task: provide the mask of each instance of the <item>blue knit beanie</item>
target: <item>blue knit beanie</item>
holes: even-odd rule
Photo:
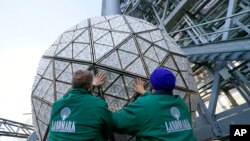
[[[163,68],[159,68],[155,69],[151,74],[150,77],[150,82],[152,87],[157,91],[165,91],[171,93],[172,93],[172,92],[175,87],[176,80],[175,76],[172,72],[167,69]]]

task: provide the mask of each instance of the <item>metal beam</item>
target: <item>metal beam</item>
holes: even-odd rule
[[[231,103],[233,107],[238,106],[238,104],[234,98],[228,91],[229,90],[226,90],[222,88],[221,87],[222,90],[225,94],[227,98],[228,98]]]
[[[238,70],[234,72],[236,73],[235,74],[240,78],[244,85],[246,85],[250,90],[250,83],[248,79]],[[248,92],[250,96],[250,92],[248,90]]]
[[[250,30],[246,25],[242,24],[239,20],[235,19],[231,19],[233,22],[234,23],[238,25],[240,27],[250,35]]]
[[[204,33],[204,29],[203,31],[202,27],[194,27],[196,28],[192,28],[195,34],[196,33],[198,36],[199,40],[203,43],[208,43],[208,39],[207,41],[206,36],[199,36],[199,35]],[[196,25],[192,19],[186,14],[184,15],[184,19],[189,26],[191,26]]]
[[[174,24],[175,26],[176,20],[177,22],[179,18],[182,17],[183,13],[183,9],[188,9],[188,7],[192,6],[192,3],[196,0],[181,0],[180,2],[175,8],[168,16],[164,21],[164,24],[168,30],[168,28],[170,29]]]
[[[101,15],[103,16],[114,15],[119,14],[121,13],[120,8],[120,0],[102,0],[102,11]]]
[[[215,72],[213,76],[213,81],[212,90],[210,98],[208,110],[209,110],[211,116],[213,117],[215,114],[217,103],[219,93],[220,85],[221,77],[219,73],[219,72],[224,66],[225,62],[223,61],[217,61],[216,63],[216,67]]]
[[[229,3],[227,11],[227,17],[229,17],[233,15],[236,5],[238,0],[229,0]],[[226,20],[224,25],[224,29],[230,29],[231,23],[231,19],[229,18],[227,19]],[[229,36],[229,32],[224,32],[222,36],[222,40],[227,40]]]
[[[249,90],[245,87],[246,86],[241,83],[239,85],[240,86],[236,86],[238,91],[239,91],[241,95],[245,100],[249,105],[250,103]]]
[[[38,139],[38,137],[35,131],[28,137],[27,141],[37,141]]]
[[[247,103],[242,105],[236,106],[236,107],[220,113],[216,115],[215,119],[220,126],[223,131],[221,135],[223,137],[228,137],[229,135],[229,129],[231,124],[249,124],[250,109]],[[196,124],[197,126],[194,131],[196,135],[198,140],[205,140],[213,138],[215,138],[216,137],[211,134],[213,128],[211,127],[210,123],[207,122],[206,119],[205,115],[204,115],[196,118]]]
[[[201,97],[199,95],[198,100],[198,102],[202,112],[203,112],[203,113],[202,117],[203,115],[205,119],[204,121],[208,121],[205,123],[208,124],[211,126],[211,134],[209,136],[215,137],[216,136],[220,136],[221,134],[221,130],[220,126],[219,126],[214,118],[210,116],[209,112]],[[197,125],[195,129],[195,130],[199,129],[202,124],[200,124],[200,123],[196,121],[196,125]]]
[[[250,12],[250,10],[246,10],[248,11],[240,12],[230,16],[217,19],[207,22],[192,26],[188,27],[178,30],[172,31],[174,32],[169,32],[169,34],[172,34],[187,30],[187,29],[191,29],[195,27],[198,27],[206,25],[212,23],[227,19],[241,15],[245,14]]]
[[[168,35],[168,34],[162,20],[159,16],[153,4],[152,6],[151,6],[155,15],[157,20],[159,23],[160,27],[163,31],[164,33]]]
[[[247,103],[250,103],[250,93],[249,89],[250,87],[250,83],[244,75],[240,73],[242,72],[239,71],[239,69],[237,69],[233,71],[232,74],[234,77],[236,81],[234,81],[235,83],[235,85],[237,89],[245,100],[246,100]],[[235,66],[232,62],[228,62],[227,67],[228,69],[233,68],[235,68]]]
[[[34,130],[33,126],[26,124],[13,121],[1,118],[0,119],[0,136],[5,136],[21,138],[28,138],[30,135]]]
[[[243,2],[249,5],[250,5],[250,2],[246,0],[242,0]]]
[[[213,41],[223,33],[229,31],[227,32],[232,31],[242,29],[241,27],[237,27],[231,28],[227,30],[221,30],[224,28],[222,27],[219,29],[217,30],[219,31],[213,32],[202,34],[197,35],[199,36],[194,36],[194,38],[196,38],[202,36],[207,36],[212,35],[209,37],[211,42],[212,41]],[[186,37],[188,38],[182,38],[174,41],[179,42],[185,40],[190,40],[190,37]],[[250,27],[250,25],[245,25],[247,28]]]
[[[226,61],[233,60],[250,60],[250,38],[243,38],[241,39],[231,40],[216,42],[212,43],[202,44],[191,46],[182,47],[182,49],[186,54],[188,57],[190,61],[205,61],[224,60],[228,60]]]
[[[163,14],[161,18],[161,19],[163,22],[166,16],[166,12],[169,6],[169,0],[166,0],[164,8]]]
[[[187,32],[187,33],[191,38],[196,45],[200,44],[199,43],[199,42],[194,36],[190,30],[185,31]]]

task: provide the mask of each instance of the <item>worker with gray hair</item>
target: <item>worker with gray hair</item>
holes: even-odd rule
[[[73,74],[72,85],[72,89],[65,95],[54,103],[52,109],[50,120],[49,133],[49,141],[63,141],[67,140],[81,141],[93,140],[100,141],[108,140],[110,138],[112,130],[112,115],[108,108],[108,107],[105,101],[91,94],[93,85],[96,86],[100,86],[104,83],[105,79],[105,75],[99,72],[94,78],[90,71],[86,71],[78,70]]]

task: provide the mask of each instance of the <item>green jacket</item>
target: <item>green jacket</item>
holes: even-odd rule
[[[148,92],[130,104],[126,107],[122,108],[120,111],[113,113],[114,130],[119,133],[122,133],[131,135],[136,136],[137,141],[197,141],[193,133],[191,118],[189,111],[185,102],[178,96],[168,95],[161,93],[157,93],[151,94]]]
[[[53,104],[50,121],[49,141],[90,141],[99,141],[108,140],[112,131],[112,113],[108,109],[108,107],[104,100],[96,97],[89,93],[86,89],[79,88],[75,88],[70,91],[64,96]]]

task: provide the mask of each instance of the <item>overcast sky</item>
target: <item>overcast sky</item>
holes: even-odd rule
[[[31,123],[31,115],[24,115],[24,113],[31,113],[31,89],[38,64],[41,57],[45,50],[56,40],[58,36],[68,28],[75,25],[85,19],[91,17],[101,15],[101,0],[0,0],[0,118],[4,118],[25,123]],[[8,141],[9,140],[16,140],[18,139],[0,137],[0,140]]]

